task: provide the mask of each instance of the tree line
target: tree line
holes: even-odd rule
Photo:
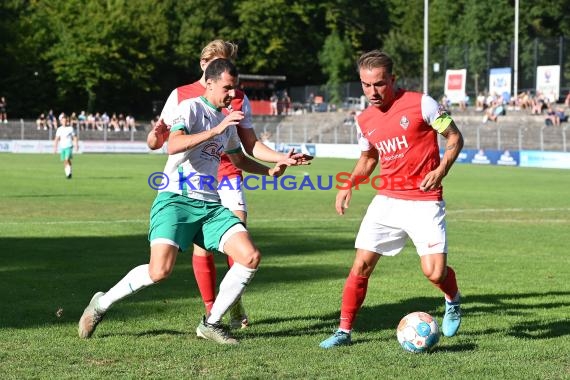
[[[286,75],[289,86],[322,84],[326,86],[333,102],[340,101],[336,88],[345,81],[358,81],[354,62],[361,52],[376,48],[383,49],[394,57],[396,74],[401,78],[421,78],[423,66],[423,32],[424,0],[371,0],[356,3],[350,0],[185,0],[3,0],[0,5],[0,95],[7,97],[11,117],[34,117],[50,108],[94,111],[117,110],[150,117],[152,100],[164,100],[170,91],[177,86],[196,80],[201,75],[198,61],[202,46],[217,37],[239,43],[238,67],[243,74]],[[430,50],[435,53],[440,46],[458,47],[457,60],[465,60],[461,53],[465,47],[496,43],[508,50],[513,37],[515,0],[429,0],[429,30]],[[534,39],[570,35],[570,19],[567,0],[536,0],[529,2],[520,0],[519,45],[530,45]],[[469,56],[476,69],[485,70],[485,57]],[[563,67],[563,75],[570,77],[568,67]]]

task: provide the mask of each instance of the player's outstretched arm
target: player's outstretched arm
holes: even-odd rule
[[[289,155],[277,152],[270,148],[258,139],[253,128],[238,128],[237,131],[246,153],[262,161],[275,163],[287,159],[290,165],[308,165],[313,158],[312,156],[301,153],[296,153]]]
[[[268,176],[278,177],[282,175],[285,171],[288,165],[290,166],[286,160],[279,161],[272,169],[256,161],[244,154],[244,152],[240,150],[240,151],[228,154],[228,156],[232,162],[234,166],[240,169],[250,173]]]

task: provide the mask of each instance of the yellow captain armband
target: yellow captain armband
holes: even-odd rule
[[[444,113],[437,117],[436,119],[432,124],[432,128],[438,132],[440,134],[444,132],[453,121],[453,120],[449,114],[445,113]]]

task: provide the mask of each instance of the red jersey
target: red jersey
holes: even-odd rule
[[[204,95],[205,87],[198,81],[187,85],[181,86],[174,90],[170,95],[164,107],[162,114],[163,116],[167,112],[169,112],[184,100],[198,97]],[[240,176],[242,176],[242,171],[233,165],[227,154],[222,154],[218,172],[218,182],[224,177],[229,178]],[[236,89],[234,99],[232,99],[230,106],[232,110],[238,110],[247,113],[249,108],[249,103],[243,91]],[[249,115],[246,116],[239,126],[247,128],[252,128],[251,121],[251,113],[249,110]],[[226,109],[223,113],[230,113]]]
[[[395,100],[387,111],[383,111],[376,107],[369,107],[357,117],[358,138],[360,147],[364,152],[373,149],[377,149],[379,153],[380,169],[380,177],[371,178],[373,186],[378,189],[378,193],[390,197],[411,200],[442,200],[442,188],[426,192],[420,190],[419,185],[427,173],[437,168],[440,163],[439,147],[437,141],[437,132],[432,126],[435,121],[442,113],[436,101],[427,95],[399,89],[396,93]]]

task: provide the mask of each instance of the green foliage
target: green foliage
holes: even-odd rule
[[[351,73],[350,68],[354,67],[353,54],[351,45],[347,37],[341,38],[335,29],[326,39],[322,50],[319,54],[319,61],[322,67],[323,72],[328,76],[327,86],[327,90],[330,95],[329,103],[340,104],[342,100],[340,87],[342,83],[348,80],[347,73]]]
[[[294,82],[298,81],[306,75],[312,76],[311,69],[317,69],[315,54],[323,37],[314,24],[316,7],[311,3],[301,1],[269,0],[261,2],[256,0],[244,0],[236,4],[236,16],[239,22],[239,26],[233,37],[240,42],[240,51],[240,66],[244,66],[250,73],[269,74],[287,74],[289,79]]]
[[[96,93],[106,85],[118,90],[126,86],[132,86],[143,92],[149,92],[153,86],[152,76],[156,63],[161,60],[168,41],[167,28],[167,20],[164,16],[166,3],[158,3],[149,0],[117,1],[90,1],[86,3],[81,0],[63,0],[59,1],[41,2],[33,4],[33,23],[40,31],[47,30],[49,35],[45,37],[47,44],[40,56],[51,68],[57,77],[59,93],[63,96],[81,91],[87,94],[90,107],[89,111],[94,111]],[[41,21],[50,20],[45,23]]]
[[[175,61],[175,65],[190,69],[190,71],[196,78],[201,76],[199,64],[199,58],[203,48],[206,43],[215,39],[233,40],[233,30],[238,26],[232,14],[232,1],[190,0],[192,1],[175,1],[173,19],[169,19],[169,28],[174,42]]]
[[[414,88],[423,74],[423,0],[373,0],[357,3],[350,0],[307,1],[303,0],[222,0],[218,1],[196,0],[177,1],[131,0],[5,0],[0,3],[0,71],[0,89],[8,98],[11,115],[35,117],[38,111],[53,107],[81,109],[90,104],[91,109],[136,109],[137,113],[149,112],[151,100],[164,99],[173,87],[195,80],[201,75],[197,60],[203,46],[214,38],[232,40],[240,45],[239,64],[241,73],[286,75],[290,86],[327,83],[331,91],[340,78],[355,78],[353,65],[346,65],[345,58],[355,60],[361,52],[373,49],[384,49],[395,59],[398,77]],[[510,66],[514,26],[514,1],[429,0],[430,63],[439,62],[442,69],[468,67],[469,83],[476,82],[482,90],[490,67]],[[530,2],[520,1],[519,72],[523,83],[534,83],[534,64],[558,64],[552,56],[559,50],[547,43],[534,45],[535,39],[566,37],[564,52],[570,38],[570,20],[567,15],[568,0],[537,0]],[[441,75],[433,75],[431,87],[442,89]],[[568,86],[570,62],[565,62],[563,87]],[[337,31],[340,42],[332,35]],[[325,49],[327,58],[322,60]]]

